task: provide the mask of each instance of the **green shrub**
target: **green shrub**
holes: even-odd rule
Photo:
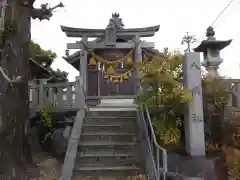
[[[40,122],[38,128],[40,139],[42,146],[46,141],[47,139],[51,137],[52,134],[54,129],[53,126],[53,120],[51,116],[51,113],[53,109],[53,106],[50,104],[44,104],[40,109]]]

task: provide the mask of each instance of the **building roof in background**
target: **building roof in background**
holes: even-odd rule
[[[29,58],[30,64],[31,78],[41,79],[45,78],[49,78],[52,76],[52,72],[51,74],[50,70],[47,69],[42,66],[37,62],[31,58]]]

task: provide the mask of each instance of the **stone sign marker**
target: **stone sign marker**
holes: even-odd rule
[[[192,156],[204,156],[205,154],[205,150],[204,129],[203,112],[202,91],[201,72],[200,57],[200,53],[195,53],[192,52],[185,54],[183,59],[184,77],[184,85],[189,91],[192,96],[193,100],[188,103],[186,108],[185,119],[185,129],[186,145],[186,149],[188,153]]]

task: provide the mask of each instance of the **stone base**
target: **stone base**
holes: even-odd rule
[[[223,165],[223,163],[220,157],[213,158],[201,157],[196,157],[182,156],[178,154],[170,152],[168,154],[168,171],[178,173],[184,176],[185,177],[189,177],[189,178],[193,177],[197,177],[202,178],[205,180],[226,180],[227,178],[227,172]]]
[[[136,104],[134,103],[134,99],[101,99],[101,104],[100,102],[99,107],[136,107]]]

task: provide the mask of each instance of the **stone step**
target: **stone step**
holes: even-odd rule
[[[106,156],[108,157],[102,156],[94,156],[90,157],[86,156],[83,156],[79,155],[81,156],[77,158],[76,164],[80,165],[80,167],[94,167],[111,166],[124,166],[131,165],[140,166],[140,162],[141,162],[139,158],[134,156]]]
[[[82,154],[97,152],[102,152],[106,151],[107,152],[122,153],[138,153],[139,149],[138,148],[139,144],[138,143],[130,142],[115,142],[108,140],[103,140],[101,141],[94,141],[80,142],[79,145],[78,152]]]
[[[108,106],[110,105],[105,106],[101,105],[102,106],[88,107],[89,112],[90,111],[109,111],[107,112],[112,111],[123,111],[121,112],[125,111],[123,112],[128,111],[135,111],[137,110],[137,106],[135,105],[132,106],[120,105]]]
[[[135,125],[137,122],[136,117],[114,117],[101,116],[97,117],[88,117],[84,118],[84,122],[83,123],[87,125],[89,124],[102,125],[108,124],[119,125]],[[75,119],[70,119],[72,120],[64,121],[57,121],[56,124],[58,124],[58,127],[65,127],[65,125],[73,125],[75,121]]]
[[[109,140],[104,140],[100,141],[94,141],[80,142],[80,145],[83,146],[135,146],[136,144],[137,143],[131,142],[126,142],[128,143],[124,142],[116,142]]]
[[[105,116],[112,117],[136,117],[136,111],[86,111],[86,112],[85,116],[88,117],[99,117],[103,116],[107,117]]]
[[[86,176],[82,176],[79,172],[80,175],[79,176],[75,176],[71,179],[74,180],[134,180],[137,178],[135,177],[139,175],[140,174],[136,174],[130,173],[130,175],[128,171],[128,174],[126,173],[117,175],[116,172],[113,172],[111,176],[107,175],[104,174],[104,173],[100,176],[96,175],[96,174],[94,175],[90,174]],[[143,178],[141,179],[137,179],[140,180],[144,180]]]
[[[76,172],[71,180],[134,180],[138,174],[134,173],[135,174],[128,172],[128,175],[127,173],[121,174],[114,172],[110,173],[112,174],[110,176],[108,172],[107,176],[106,173],[103,172],[101,175],[96,175],[100,173],[95,174],[97,173],[90,174],[92,173],[89,174],[88,171],[84,177],[81,173],[78,172],[77,174]],[[137,179],[140,180],[144,180],[142,179]]]
[[[78,156],[90,156],[88,157],[95,156],[129,156],[137,155],[140,153],[137,151],[132,151],[134,150],[131,146],[119,147],[114,147],[114,148],[107,146],[93,146],[95,147],[82,146],[81,148],[80,146],[77,155]],[[85,152],[84,149],[87,149]]]
[[[76,165],[76,169],[75,167],[76,170],[89,171],[114,171],[114,170],[116,171],[121,170],[119,171],[124,170],[124,171],[131,170],[129,171],[139,170],[139,168],[138,167],[133,165],[131,166],[109,166],[93,167],[86,167],[81,165],[81,166]]]
[[[84,124],[93,124],[97,125],[112,124],[121,124],[123,125],[128,124],[132,125],[130,124],[135,124],[137,123],[136,118],[137,117],[130,117],[132,116],[126,117],[128,116],[124,117],[116,117],[100,116],[102,117],[98,116],[100,117],[86,117],[84,120]]]
[[[138,155],[131,152],[116,152],[112,150],[113,151],[107,150],[109,151],[100,151],[81,153],[83,154],[79,153],[78,154],[77,156],[82,157],[110,157],[114,156],[119,157],[127,157],[136,156]]]
[[[141,174],[141,168],[137,166],[111,166],[93,167],[84,167],[76,165],[73,175],[75,176],[73,177],[81,177],[86,176],[91,177],[91,179],[101,180],[114,179],[123,179],[121,180],[125,179],[130,176],[135,176],[139,174]]]
[[[80,138],[80,142],[93,141],[109,140],[113,141],[122,142],[137,142],[137,138],[135,133],[115,133],[117,132],[109,133],[96,133],[92,132],[94,133],[83,133]]]
[[[73,177],[76,177],[76,180],[80,180],[81,177],[85,180],[89,177],[89,180],[111,180],[126,180],[130,176],[135,176],[142,173],[142,161],[139,150],[140,144],[137,137],[137,130],[138,130],[136,118],[136,111],[127,111],[129,110],[121,111],[101,111],[95,110],[93,111],[87,111],[83,124],[75,165],[75,169],[73,173]]]
[[[130,125],[114,124],[97,125],[93,124],[84,124],[82,128],[82,133],[113,133],[135,133],[137,129],[137,126],[135,125]]]

